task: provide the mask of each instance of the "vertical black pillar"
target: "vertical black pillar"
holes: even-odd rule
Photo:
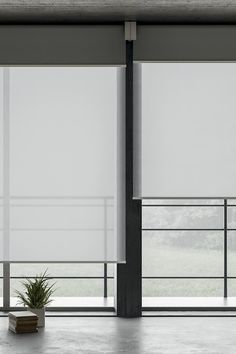
[[[117,290],[116,299],[117,315],[120,317],[140,317],[142,312],[142,268],[141,245],[141,200],[133,200],[133,41],[127,41],[126,44],[126,124],[126,196],[125,200],[126,204],[126,264],[117,264]]]

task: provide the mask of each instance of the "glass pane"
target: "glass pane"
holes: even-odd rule
[[[236,199],[228,199],[227,202],[228,205],[236,205]]]
[[[154,232],[143,232],[143,276],[217,276],[223,276],[223,232],[204,232],[200,231],[186,232],[176,231]]]
[[[113,277],[114,276],[115,266],[117,265],[113,264],[107,264],[107,275]]]
[[[56,282],[55,286],[56,290],[53,297],[103,297],[104,293],[103,294],[104,288],[104,284],[102,279],[81,279],[77,280],[73,279],[57,279],[55,280],[51,280],[50,283]],[[11,297],[15,297],[15,289],[22,291],[21,281],[17,279],[11,279]]]
[[[113,297],[115,296],[114,291],[114,283],[113,279],[108,279],[107,283],[108,289],[108,297]]]
[[[228,283],[227,281],[228,287],[228,296],[231,297],[236,297],[236,279],[228,279]]]
[[[57,277],[64,276],[103,276],[103,271],[104,267],[103,264],[92,264],[86,263],[82,264],[70,263],[69,264],[65,263],[58,264],[50,263],[46,264],[32,263],[11,263],[11,276],[34,276],[44,272],[46,269],[50,276],[59,276]]]
[[[143,228],[160,228],[165,229],[172,228],[176,229],[180,228],[203,229],[207,229],[211,228],[216,229],[223,229],[223,208],[219,207],[143,207],[142,212]]]
[[[228,248],[228,267],[227,272],[228,270],[228,276],[236,276],[236,231],[228,231],[228,240],[227,244]]]
[[[156,279],[143,279],[143,285],[142,289],[144,297],[219,297],[223,296],[223,281],[214,279],[193,279]]]
[[[232,229],[236,229],[236,207],[228,207],[227,210],[227,214],[228,228]]]
[[[4,280],[0,279],[0,307],[4,306],[3,305],[3,281]]]

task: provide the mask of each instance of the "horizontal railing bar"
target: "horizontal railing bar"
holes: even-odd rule
[[[14,231],[104,231],[104,228],[84,229],[86,228],[12,228],[9,230]],[[165,228],[167,229],[161,228],[142,228],[142,231],[224,231],[224,229],[213,229],[207,228],[209,229],[203,228],[196,229],[192,228]],[[236,231],[236,228],[228,228],[227,231]],[[110,228],[105,229],[108,231],[112,231],[115,229]],[[0,232],[4,229],[0,228]]]
[[[185,228],[183,229],[179,228],[175,229],[171,228],[170,229],[154,228],[142,228],[142,231],[224,231],[224,229],[194,229],[188,228],[190,229]],[[228,228],[227,231],[236,231],[236,229],[234,228]]]
[[[200,276],[175,276],[143,276],[142,279],[224,279],[224,277],[204,276],[200,277]],[[74,277],[52,276],[54,277],[47,277],[45,278],[50,280],[57,279],[81,279],[104,279],[104,277],[94,277],[90,276]],[[10,279],[30,279],[39,278],[41,277],[33,276],[11,276]],[[231,279],[236,279],[236,276],[229,276],[226,278]],[[107,279],[114,279],[114,277],[112,276],[108,276]],[[3,279],[3,276],[0,276],[0,279]]]
[[[75,260],[66,261],[58,260],[50,260],[46,259],[42,261],[36,260],[38,261],[32,260],[26,260],[28,261],[19,260],[1,261],[0,264],[8,263],[13,264],[102,264],[106,263],[111,264],[115,264],[120,263],[118,264],[123,264],[126,262],[122,260],[120,261],[109,260],[108,258],[104,263],[104,260],[101,261],[97,260],[98,261],[90,260],[85,260],[81,261]]]
[[[113,231],[113,229],[111,228],[105,228],[107,229],[101,228],[93,228],[89,229],[83,228],[10,228],[10,231],[84,231],[82,232],[89,231],[105,231],[103,230],[109,231]]]
[[[60,204],[62,205],[56,204],[21,204],[10,205],[10,207],[45,207],[80,207],[95,207],[104,208],[104,204],[102,201],[101,204]],[[114,207],[114,206],[110,204],[106,204],[106,207]]]
[[[102,204],[60,204],[62,205],[54,204],[12,204],[11,207],[102,207],[104,206],[103,202]],[[156,207],[154,208],[161,207],[177,207],[181,208],[196,207],[204,207],[208,208],[213,207],[224,207],[224,205],[210,204],[206,205],[198,204],[143,204],[142,207]],[[227,205],[228,208],[232,207],[236,207],[236,204],[230,204],[232,205]],[[115,205],[107,204],[108,207],[112,207]],[[1,208],[4,205],[0,205]]]
[[[69,279],[67,280],[74,279],[104,279],[104,276],[67,276],[69,277],[65,276],[49,276],[44,278],[51,280],[56,279]],[[33,279],[37,278],[39,279],[42,277],[38,276],[10,276],[10,279]],[[114,279],[114,277],[108,276],[107,279]],[[0,278],[4,278],[2,277],[0,277]]]
[[[224,279],[224,277],[214,277],[202,276],[204,277],[193,276],[173,277],[172,276],[168,277],[164,277],[160,276],[161,277],[153,276],[145,276],[141,278],[144,279]],[[82,279],[91,279],[89,280],[98,279],[104,279],[104,277],[92,277],[88,276],[76,277],[69,277],[58,276],[54,277],[47,277],[45,278],[50,280],[57,279],[73,280]],[[32,279],[39,278],[41,277],[29,276],[18,276],[20,277],[15,276],[11,276],[10,279]],[[236,277],[228,277],[228,279],[236,279]],[[114,279],[114,277],[107,277],[107,279]],[[0,279],[3,279],[3,277],[0,277]]]
[[[105,305],[101,306],[75,306],[63,306],[59,307],[53,306],[47,307],[45,308],[46,312],[46,317],[58,317],[55,315],[51,315],[47,316],[47,312],[72,312],[76,311],[87,312],[100,312],[98,311],[105,312],[114,312],[115,310],[116,309],[112,306],[108,306]],[[26,307],[20,306],[10,306],[8,310],[11,311],[24,311]],[[7,311],[2,307],[0,307],[0,311]],[[5,317],[5,315],[1,315],[0,317]],[[71,317],[76,317],[72,315],[71,315]],[[93,317],[97,317],[96,315]],[[103,296],[100,297],[103,298]]]
[[[112,196],[71,196],[40,196],[34,195],[36,196],[10,196],[10,199],[14,199],[17,200],[21,199],[28,200],[37,199],[41,200],[46,199],[52,199],[56,200],[61,199],[63,200],[68,199],[85,199],[89,200],[94,199],[114,199],[114,197]]]
[[[224,204],[191,204],[171,204],[167,203],[169,204],[142,204],[142,207],[224,207]],[[227,204],[227,207],[236,207],[236,204]]]
[[[223,199],[232,200],[236,200],[236,196],[234,197],[224,197],[220,196],[216,197],[204,197],[206,196],[198,197],[200,196],[182,197],[180,196],[176,197],[152,196],[153,197],[147,196],[144,196],[140,197],[133,197],[134,200],[225,200]]]
[[[200,229],[186,228],[181,229],[179,228],[170,228],[166,229],[160,228],[142,228],[142,231],[224,231],[223,227],[222,229],[212,229],[198,228]],[[236,229],[230,229],[229,230],[233,231]]]
[[[103,202],[102,204],[60,204],[62,205],[56,204],[20,204],[10,205],[10,207],[102,207],[104,206]],[[223,207],[223,205],[163,205],[159,204],[161,205],[142,205],[142,207],[156,207],[154,208],[161,207],[177,207],[181,208],[196,207],[208,207],[206,208],[215,207]],[[228,208],[232,207],[236,207],[236,205],[229,205],[227,206]],[[113,207],[115,206],[111,204],[107,204],[108,207]],[[0,207],[3,207],[3,205],[0,205]]]
[[[224,279],[223,275],[222,277],[206,277],[208,276],[204,277],[205,276],[201,277],[193,276],[194,277],[189,276],[185,277],[161,277],[151,276],[149,277],[143,276],[142,279]],[[236,279],[236,275],[235,277],[232,276],[228,276],[227,279]]]
[[[142,279],[224,279],[224,277],[206,276],[201,276],[203,277],[197,276],[185,276],[181,277],[180,275],[179,277],[173,276],[175,277],[169,276],[166,277],[162,276],[143,276]],[[67,280],[74,279],[104,279],[104,277],[94,277],[90,276],[74,277],[70,277],[57,276],[53,277],[47,277],[45,278],[51,280],[56,279],[69,279]],[[31,276],[12,276],[9,278],[14,279],[30,279],[39,278],[41,277]],[[229,275],[228,279],[236,279],[236,275],[235,277],[230,277]],[[110,276],[108,276],[107,279],[114,279],[114,277]],[[3,277],[0,277],[0,279],[3,279]]]
[[[102,204],[60,204],[62,205],[56,204],[14,204],[10,206],[12,207],[102,207],[104,206],[103,202]],[[157,204],[153,204],[147,205],[149,204],[143,204],[142,207],[177,207],[181,208],[190,207],[204,207],[208,208],[213,207],[224,207],[224,205],[208,204],[210,205],[192,204],[185,204],[187,205],[181,204]],[[227,206],[228,208],[232,207],[236,207],[236,204],[232,204]],[[112,207],[115,205],[109,204],[107,204],[108,207]],[[1,208],[4,205],[0,205]]]
[[[222,200],[226,199],[231,200],[236,200],[236,196],[234,197],[186,197],[149,197],[135,198],[133,199],[150,200]],[[94,196],[96,197],[90,196],[40,196],[37,195],[33,196],[16,196],[14,195],[10,197],[16,199],[29,199],[31,198],[36,199],[40,199],[45,198],[43,199],[50,198],[75,198],[86,199],[93,198],[91,199],[102,198],[114,198],[111,196]],[[0,195],[0,199],[3,199],[2,195],[1,197]]]
[[[172,276],[165,276],[167,277],[161,276],[143,276],[142,279],[224,279],[223,275],[222,277],[206,276],[199,277],[197,276],[184,276],[180,277]]]
[[[209,207],[207,208],[212,207],[224,207],[224,205],[222,204],[217,205],[217,204],[212,205],[208,204],[210,205],[193,204],[192,205],[190,204],[185,204],[187,205],[181,204],[154,204],[156,205],[152,204],[142,204],[142,207]],[[227,205],[230,206],[234,206],[232,205]]]

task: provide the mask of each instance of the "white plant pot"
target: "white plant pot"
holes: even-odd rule
[[[44,327],[45,325],[45,308],[38,309],[34,308],[29,308],[27,309],[38,316],[38,327]]]

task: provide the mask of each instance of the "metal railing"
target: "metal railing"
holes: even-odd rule
[[[96,196],[98,197],[93,197],[63,196],[65,197],[57,196],[33,196],[29,197],[19,196],[10,198],[11,202],[11,207],[15,208],[24,207],[75,207],[95,207],[102,208],[104,212],[102,218],[104,234],[104,240],[106,240],[108,228],[108,209],[112,206],[111,202],[113,198],[108,196],[104,197]],[[10,302],[10,288],[11,280],[17,279],[22,280],[28,278],[34,278],[34,274],[27,274],[27,276],[11,276],[11,262],[3,262],[3,276],[0,277],[3,281],[3,305],[2,310],[8,310],[12,308]],[[83,279],[94,280],[103,280],[103,296],[106,300],[108,296],[108,280],[114,278],[108,275],[108,268],[107,263],[99,263],[103,265],[103,275],[99,276],[51,276],[47,279],[58,280],[62,279],[73,280],[79,280]],[[8,225],[7,233],[11,230],[18,231],[32,231],[30,228],[13,228]],[[37,231],[55,231],[55,228],[37,228]],[[89,231],[93,230],[88,224],[88,229]],[[44,262],[35,262],[37,263],[49,263],[46,261]],[[72,229],[68,228],[65,231],[71,231]],[[63,262],[62,263],[69,264],[71,262]],[[56,261],[50,263],[61,263]],[[4,204],[0,206],[4,208]],[[76,230],[81,231],[77,227]],[[30,264],[34,262],[26,262]],[[4,234],[4,228],[2,230]],[[83,229],[85,232],[87,229]],[[88,201],[84,204],[82,203]],[[75,231],[74,227],[73,231]]]
[[[143,227],[142,231],[146,232],[153,231],[196,231],[194,232],[203,231],[219,231],[223,233],[223,272],[222,276],[143,276],[142,279],[221,279],[224,281],[223,290],[223,295],[226,299],[228,295],[228,279],[236,279],[236,276],[228,276],[228,231],[236,231],[236,228],[228,228],[228,210],[233,207],[236,207],[236,204],[228,204],[228,200],[224,199],[221,204],[181,204],[181,202],[177,204],[142,204],[142,208],[174,207],[176,208],[180,207],[186,208],[190,207],[195,208],[202,208],[206,207],[211,208],[221,208],[223,211],[223,227],[219,228],[161,228]],[[3,291],[3,306],[2,310],[7,310],[11,308],[10,303],[10,281],[13,279],[24,279],[27,277],[19,276],[11,276],[10,263],[5,262],[3,265],[3,275],[0,279],[2,279],[7,291]],[[90,280],[99,279],[103,281],[103,297],[107,299],[108,293],[108,280],[115,278],[112,276],[108,276],[108,267],[107,263],[103,263],[103,275],[101,276],[49,276],[50,279],[69,279],[73,280],[86,279]],[[34,277],[31,273],[27,278]],[[67,310],[67,307],[63,308],[59,310]]]
[[[222,276],[143,276],[142,279],[221,279],[224,281],[223,290],[223,295],[226,299],[228,295],[228,279],[236,279],[236,276],[228,276],[228,231],[236,231],[236,228],[228,228],[228,210],[233,207],[236,207],[236,204],[228,204],[228,199],[223,199],[221,204],[181,204],[181,202],[177,204],[153,204],[143,203],[141,208],[164,207],[166,208],[171,207],[182,208],[182,207],[186,208],[190,207],[195,208],[202,208],[206,207],[211,208],[223,208],[223,228],[161,228],[143,227],[142,230],[146,232],[153,231],[162,231],[160,232],[169,231],[192,231],[196,232],[203,231],[219,231],[223,232],[223,272]]]
[[[5,311],[15,309],[15,306],[12,306],[10,302],[10,286],[11,280],[17,280],[30,279],[35,278],[35,275],[30,274],[27,276],[17,276],[11,275],[11,271],[10,262],[2,262],[3,268],[3,276],[0,277],[3,281],[3,305],[0,310]],[[108,279],[114,279],[114,277],[108,275],[107,263],[103,263],[103,276],[47,276],[48,280],[75,280],[99,280],[103,281],[103,297],[105,300],[108,296]],[[70,306],[64,306],[59,308],[51,307],[50,306],[50,310],[67,310]],[[8,291],[4,291],[4,283],[7,283],[7,287]],[[94,311],[98,309],[93,308]],[[87,309],[91,309],[91,307]],[[65,263],[68,264],[70,263]],[[77,308],[72,308],[75,309]]]

